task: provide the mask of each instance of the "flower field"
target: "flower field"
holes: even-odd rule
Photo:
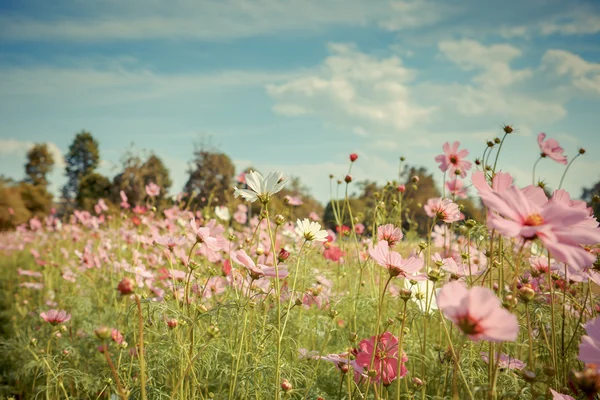
[[[336,184],[343,194],[330,201],[336,229],[327,229],[324,217],[313,212],[306,218],[294,218],[293,209],[302,199],[286,198],[287,211],[276,213],[271,207],[289,181],[281,172],[247,172],[231,190],[235,199],[228,205],[192,209],[184,199],[164,208],[153,203],[162,188],[154,183],[146,186],[146,199],[134,205],[123,191],[114,209],[99,199],[92,212],[75,209],[74,213],[34,219],[0,235],[0,397],[20,399],[594,399],[600,391],[600,290],[600,228],[590,207],[559,187],[551,193],[541,185],[517,186],[498,160],[504,140],[522,140],[506,125],[501,140],[489,142],[478,159],[457,143],[445,143],[437,160],[444,185],[441,195],[419,205],[404,198],[408,185],[391,182],[375,195],[368,225],[353,207],[346,190],[353,184],[352,165],[362,161],[356,154],[349,155],[349,173]],[[568,167],[584,150],[568,160],[556,139],[538,135],[540,155],[532,155],[534,181],[543,163],[556,162]],[[480,219],[466,218],[458,201],[469,190],[484,210]],[[417,234],[407,220],[416,207],[427,214],[426,234]],[[408,182],[412,191],[420,191],[419,176]]]

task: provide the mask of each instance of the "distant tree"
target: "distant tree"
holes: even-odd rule
[[[131,150],[126,153],[123,159],[123,168],[122,172],[116,175],[113,180],[111,198],[114,203],[120,203],[120,190],[124,191],[128,198],[128,201],[132,204],[141,204],[146,196],[145,186],[150,183],[154,183],[161,187],[161,193],[159,197],[159,201],[166,195],[172,185],[172,181],[169,176],[169,172],[159,157],[154,154],[150,154],[144,162],[141,157]]]
[[[80,192],[80,188],[83,178],[95,171],[99,164],[100,160],[98,143],[90,133],[85,131],[80,131],[75,137],[65,158],[66,166],[66,175],[68,180],[63,189],[63,197],[66,199],[81,198]]]
[[[12,229],[25,222],[31,217],[31,213],[25,206],[21,197],[21,191],[19,186],[11,179],[0,176],[0,231]]]
[[[44,216],[49,214],[51,210],[53,197],[51,193],[49,193],[45,186],[39,185],[35,185],[23,182],[18,186],[23,204],[27,210],[31,213],[31,216]]]
[[[106,177],[96,172],[90,172],[83,176],[80,182],[78,191],[75,199],[78,206],[83,209],[88,210],[92,209],[99,199],[103,198],[107,198],[110,196],[111,186],[110,180]]]
[[[597,181],[592,187],[588,188],[584,188],[581,196],[582,200],[586,201],[588,207],[591,207],[597,220],[600,221],[600,181]]]
[[[54,166],[55,162],[54,158],[46,143],[42,144],[35,144],[27,153],[27,162],[25,165],[25,169],[26,177],[24,182],[37,186],[42,186],[46,187],[48,185],[47,174],[51,172]]]
[[[189,176],[188,180],[185,185],[184,190],[188,196],[193,196],[191,203],[192,208],[204,207],[207,205],[219,205],[228,204],[232,196],[232,185],[235,172],[235,167],[230,157],[223,153],[216,150],[209,149],[204,146],[200,146],[195,150],[191,168],[188,170]]]

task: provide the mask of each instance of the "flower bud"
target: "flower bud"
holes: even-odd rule
[[[108,327],[104,326],[103,326],[96,328],[94,331],[94,333],[98,339],[105,340],[109,339],[111,337],[112,329]]]
[[[167,324],[170,329],[173,329],[177,327],[178,325],[178,320],[176,319],[169,319],[168,321],[167,319]]]
[[[285,217],[283,215],[279,214],[278,214],[274,217],[274,221],[276,225],[280,226],[284,224],[285,222]]]
[[[509,134],[513,132],[513,127],[509,125],[505,125],[503,128],[504,132],[507,134]]]
[[[409,289],[404,288],[399,290],[399,295],[402,300],[406,302],[407,301],[412,297],[412,291]]]
[[[351,175],[346,175],[344,179],[345,182],[347,183],[351,183],[353,178],[352,177]]]
[[[535,292],[531,286],[527,284],[527,285],[522,286],[519,290],[519,296],[522,301],[526,303],[530,302],[535,296]]]
[[[357,160],[358,156],[356,153],[351,153],[349,157],[351,162],[355,162]]]
[[[411,182],[415,184],[419,183],[420,178],[418,177],[420,176],[415,176],[417,175],[413,176],[412,175]]]
[[[292,385],[288,380],[284,378],[282,381],[281,385],[281,389],[286,393],[292,390],[293,386]]]
[[[121,294],[122,295],[127,295],[132,293],[134,289],[135,281],[127,277],[124,277],[119,283],[117,287],[117,289]]]
[[[289,252],[283,248],[281,248],[278,254],[277,259],[279,263],[286,261],[289,257],[290,256],[290,252]]]

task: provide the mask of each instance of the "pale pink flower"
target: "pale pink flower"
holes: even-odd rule
[[[43,320],[53,325],[55,325],[69,321],[71,319],[71,315],[66,312],[67,311],[61,310],[52,309],[45,312],[41,312],[40,316]]]
[[[527,192],[512,186],[500,192],[487,192],[481,197],[484,203],[492,212],[488,218],[488,226],[495,229],[505,236],[527,240],[538,238],[558,261],[569,264],[574,267],[583,268],[593,263],[597,258],[582,248],[581,244],[595,244],[600,242],[600,229],[597,229],[598,223],[589,223],[589,212],[580,208],[570,207],[559,201],[547,201],[543,204],[535,197],[528,196]]]
[[[314,212],[310,212],[309,215],[309,219],[313,221],[320,221],[320,217]]]
[[[444,172],[448,171],[452,175],[456,175],[456,171],[463,179],[466,175],[466,172],[472,167],[472,163],[464,159],[468,156],[469,152],[465,149],[458,151],[458,148],[461,142],[455,141],[451,146],[447,141],[443,146],[444,153],[435,157],[435,161],[440,163],[439,167]]]
[[[564,394],[562,394],[553,390],[554,389],[550,389],[550,391],[553,397],[552,396],[552,400],[575,400],[572,396]]]
[[[498,359],[498,367],[502,369],[514,369],[521,370],[527,365],[523,361],[509,356],[503,353],[501,353]],[[483,361],[489,364],[489,352],[481,352],[480,354]],[[497,353],[494,358],[498,357]]]
[[[386,386],[391,384],[395,379],[404,377],[408,372],[404,364],[409,360],[404,351],[402,354],[400,371],[398,371],[398,339],[389,332],[385,332],[378,337],[373,335],[370,339],[364,339],[359,343],[355,360],[356,364],[364,370],[375,370],[375,375],[370,382],[374,383],[378,383],[382,382]]]
[[[483,287],[476,287],[469,289],[462,283],[458,281],[453,281],[444,285],[437,295],[437,305],[443,312],[445,316],[453,322],[472,340],[477,341],[484,340],[496,342],[507,341],[516,341],[519,330],[517,317],[502,307],[501,302],[491,290]]]
[[[586,335],[582,336],[580,345],[579,346],[579,359],[587,364],[591,364],[600,365],[600,317],[596,317],[595,319],[588,321],[585,325]]]
[[[247,212],[243,211],[242,211],[238,209],[233,215],[233,219],[238,223],[241,224],[245,224],[247,221]]]
[[[120,206],[125,209],[129,209],[130,207],[127,196],[123,190],[120,191],[120,195],[121,201]]]
[[[145,186],[146,194],[151,197],[157,197],[160,193],[160,187],[153,182],[152,182]]]
[[[545,140],[547,134],[543,133],[539,133],[537,139],[540,149],[542,157],[549,157],[559,163],[566,165],[567,163],[567,159],[565,155],[563,155],[564,150],[555,139],[549,139]]]
[[[355,226],[355,233],[359,235],[361,235],[365,230],[365,226],[361,223],[357,223]]]
[[[297,196],[293,196],[287,195],[284,197],[284,201],[291,206],[298,206],[303,204],[303,202],[301,198]]]
[[[124,340],[124,336],[123,335],[120,331],[115,328],[114,327],[111,331],[111,338],[114,342],[118,344],[122,344]]]
[[[391,252],[387,241],[382,240],[374,247],[370,247],[369,252],[370,256],[380,265],[388,269],[389,274],[392,276],[401,276],[406,277],[417,273],[423,266],[423,260],[417,257],[411,257],[404,260],[398,252],[392,251]]]
[[[176,238],[172,236],[159,236],[155,238],[154,237],[154,242],[159,245],[163,246],[172,251],[178,246],[182,245],[186,242],[186,238],[183,236]]]
[[[453,202],[449,199],[434,198],[430,198],[424,206],[424,209],[427,215],[432,218],[437,218],[437,219],[447,223],[450,223],[458,221],[462,218],[461,213],[457,204]]]
[[[211,230],[208,226],[202,227],[198,227],[195,220],[192,218],[189,223],[191,230],[195,237],[197,242],[202,243],[207,247],[212,250],[217,251],[221,249],[218,243],[217,238],[211,235]]]
[[[396,227],[392,224],[388,224],[384,225],[380,225],[377,229],[377,233],[378,241],[386,241],[390,247],[395,246],[403,237],[401,229]]]
[[[248,255],[244,250],[239,250],[231,254],[232,260],[239,264],[244,266],[249,272],[251,277],[255,280],[259,279],[263,277],[277,277],[277,276],[281,279],[287,277],[289,274],[285,266],[280,264],[277,268],[273,267],[269,267],[265,265],[261,264],[256,265],[252,259]]]
[[[463,181],[462,181],[458,179],[454,179],[446,182],[446,187],[449,193],[452,195],[456,196],[458,198],[466,198],[467,196],[467,192],[465,187]]]

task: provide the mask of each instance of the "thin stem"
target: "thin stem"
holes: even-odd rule
[[[562,176],[559,184],[558,189],[561,189],[565,177],[572,164],[575,160],[578,157],[583,153],[578,153],[577,155],[573,157],[565,169],[565,170]]]

